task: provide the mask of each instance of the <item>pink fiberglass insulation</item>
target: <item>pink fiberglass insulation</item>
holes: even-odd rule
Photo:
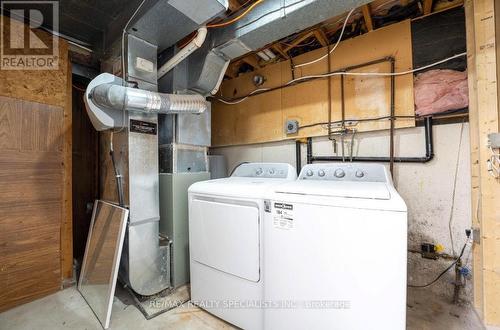
[[[415,113],[420,116],[439,113],[451,110],[455,110],[464,108],[468,106],[468,95],[467,72],[463,72],[451,70],[431,70],[417,75],[414,82],[415,104]]]

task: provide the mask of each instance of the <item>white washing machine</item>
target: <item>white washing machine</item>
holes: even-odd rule
[[[296,179],[296,170],[288,164],[260,163],[241,164],[234,172],[231,177],[195,183],[189,189],[189,237],[190,259],[191,299],[197,305],[215,315],[243,329],[263,329],[263,311],[261,304],[263,300],[263,259],[262,229],[265,205],[264,200],[265,193],[276,186]]]
[[[405,203],[393,186],[391,178],[385,167],[377,164],[341,163],[305,165],[297,181],[276,187],[269,197],[271,204],[270,213],[266,213],[264,236],[264,297],[271,307],[264,311],[265,328],[270,330],[311,329],[399,329],[405,329],[406,311],[407,219],[407,209]]]

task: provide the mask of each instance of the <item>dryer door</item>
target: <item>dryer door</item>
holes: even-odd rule
[[[216,269],[251,281],[258,282],[260,278],[260,257],[259,210],[258,205],[251,203],[242,203],[238,201],[213,201],[194,198],[190,202],[190,251],[192,260]]]

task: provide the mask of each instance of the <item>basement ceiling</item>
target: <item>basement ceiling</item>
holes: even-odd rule
[[[124,18],[136,8],[141,0],[108,0],[104,1],[100,0],[60,0],[60,21],[59,25],[60,33],[69,37],[73,38],[95,50],[100,49],[104,46],[106,35],[110,30],[111,26],[118,24],[122,26]]]
[[[138,6],[142,0],[59,0],[59,33],[65,38],[69,40],[91,49],[98,53],[109,46],[109,44],[119,36],[121,31],[127,20]],[[41,6],[38,8],[44,16],[49,17],[52,8],[48,6]],[[51,23],[44,22],[42,27],[53,32],[54,28]],[[147,2],[156,3],[157,0],[151,0]]]

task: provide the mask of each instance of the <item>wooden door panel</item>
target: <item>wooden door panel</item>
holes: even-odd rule
[[[63,173],[62,134],[63,108],[5,97],[0,97],[0,281],[0,311],[59,290],[61,285],[60,243]]]

